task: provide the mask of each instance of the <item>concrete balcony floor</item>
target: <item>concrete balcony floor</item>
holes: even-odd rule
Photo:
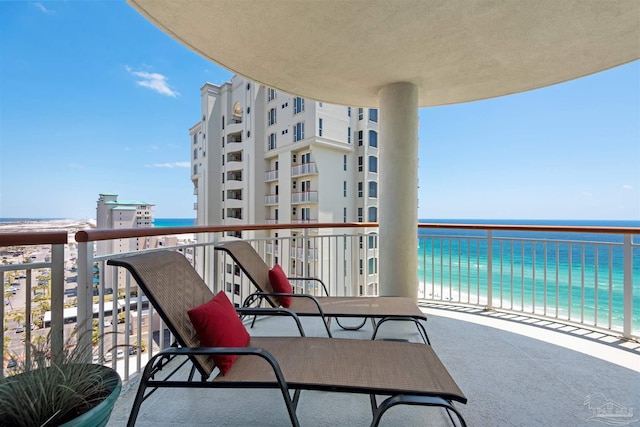
[[[483,311],[476,308],[429,304],[422,307],[428,318],[426,326],[433,347],[468,399],[467,405],[456,404],[470,426],[569,426],[640,425],[640,344],[621,340],[614,336],[527,316]],[[290,423],[278,390],[231,390],[161,389],[143,403],[136,426],[212,425],[241,426],[285,426]],[[302,391],[297,413],[302,426],[368,426],[371,420],[368,396],[364,395]],[[383,417],[381,426],[438,426],[451,425],[443,409],[401,406],[390,409]],[[109,422],[109,427],[122,426],[126,424],[137,386],[135,379],[125,386]],[[291,322],[283,317],[259,320],[249,333],[257,335],[296,335]],[[416,342],[419,338],[412,325],[390,322],[385,325],[384,337],[403,337]],[[608,402],[612,408],[622,407],[633,411],[633,417],[593,418],[595,409]],[[334,336],[367,339],[373,331],[369,322],[363,330],[355,332],[342,331],[333,323]],[[302,319],[308,336],[324,336],[320,323],[311,319]]]

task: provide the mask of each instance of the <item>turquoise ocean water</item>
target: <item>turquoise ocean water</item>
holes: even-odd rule
[[[492,249],[492,289],[494,306],[530,312],[541,313],[546,302],[548,315],[608,328],[610,319],[614,329],[621,329],[623,316],[623,282],[624,278],[622,236],[613,234],[577,233],[545,233],[494,231]],[[420,229],[419,234],[419,280],[426,296],[433,295],[447,300],[486,303],[488,271],[486,231],[470,230]],[[588,221],[420,220],[426,222],[540,225],[617,226],[640,227],[640,221]],[[640,332],[640,247],[634,247],[632,271],[633,283],[633,328],[636,334]],[[634,244],[640,244],[640,236],[636,234]]]

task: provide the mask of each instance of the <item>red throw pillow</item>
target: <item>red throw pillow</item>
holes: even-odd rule
[[[238,316],[233,305],[222,290],[208,302],[192,309],[188,310],[188,314],[203,347],[247,347],[250,341],[250,336],[242,322]],[[224,376],[237,359],[237,355],[212,355],[211,357]]]
[[[292,287],[283,270],[279,264],[275,264],[273,268],[269,270],[268,277],[269,281],[275,293],[286,293],[290,294],[293,293]],[[276,296],[277,299],[283,307],[288,308],[291,303],[292,297],[288,296]]]

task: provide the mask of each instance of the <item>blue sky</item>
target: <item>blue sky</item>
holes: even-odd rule
[[[123,1],[0,2],[0,217],[93,218],[99,193],[117,193],[121,199],[141,200],[154,204],[156,218],[193,217],[194,194],[190,176],[190,145],[188,129],[200,119],[200,89],[205,82],[221,84],[233,75],[197,55],[153,26]],[[419,218],[432,218],[640,220],[640,62],[636,62],[595,75],[526,93],[460,105],[420,109]]]

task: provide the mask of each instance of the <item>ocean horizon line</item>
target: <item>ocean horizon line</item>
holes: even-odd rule
[[[564,218],[552,219],[542,219],[530,218],[526,219],[514,218],[419,218],[418,223],[454,223],[471,224],[478,223],[497,224],[501,223],[525,225],[535,225],[555,223],[560,223],[563,225],[575,224],[576,225],[584,225],[588,224],[597,225],[616,223],[625,223],[631,226],[640,226],[640,219],[568,219]],[[4,223],[34,221],[63,221],[67,220],[72,221],[96,221],[96,218],[46,217],[0,217],[0,223]],[[196,218],[186,217],[156,217],[153,222],[160,221],[176,220],[183,221],[196,221]]]

